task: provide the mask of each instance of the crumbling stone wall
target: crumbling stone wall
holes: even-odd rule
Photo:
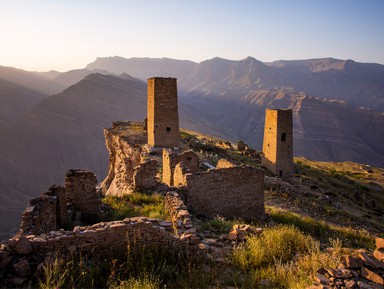
[[[149,159],[141,163],[139,166],[135,167],[134,171],[133,180],[133,186],[139,191],[144,192],[156,186],[158,182],[157,181],[157,176],[156,178],[158,167],[158,161]]]
[[[165,208],[167,212],[171,215],[172,224],[175,234],[180,237],[180,240],[184,241],[188,240],[190,245],[198,244],[199,240],[196,233],[197,232],[193,225],[190,214],[188,210],[180,196],[177,192],[171,191],[166,193],[165,200]]]
[[[171,234],[172,229],[172,225],[159,219],[151,219],[143,217],[139,217],[118,221],[95,224],[91,226],[76,227],[71,231],[60,230],[40,235],[17,236],[0,245],[0,271],[3,275],[5,279],[0,278],[0,286],[3,286],[2,281],[5,281],[5,285],[12,286],[19,286],[34,274],[36,269],[44,262],[45,257],[54,255],[64,258],[75,253],[83,253],[96,252],[100,256],[108,256],[112,252],[118,252],[126,250],[128,244],[138,244],[146,246],[170,246],[179,247],[184,245],[188,246],[188,239],[181,240],[181,238]]]
[[[178,186],[185,188],[184,200],[187,206],[192,208],[200,214],[210,217],[214,217],[218,215],[228,218],[241,218],[246,220],[255,219],[261,219],[264,215],[264,170],[252,167],[232,167],[220,169],[215,169],[200,173],[184,173],[180,165],[176,167],[174,179],[178,181]]]
[[[45,193],[43,193],[40,197],[34,198],[29,201],[27,207],[23,213],[20,228],[20,232],[28,234],[33,234],[37,235],[51,231],[57,230],[56,211],[56,204],[57,200],[55,196],[50,196]]]
[[[174,177],[174,171],[175,167],[178,163],[183,162],[184,168],[189,172],[193,173],[198,172],[199,168],[199,158],[196,153],[192,151],[188,151],[181,153],[181,154],[170,149],[163,149],[163,182],[169,186],[173,186],[174,184],[173,175]]]
[[[162,147],[171,148],[180,146],[178,107],[177,88],[177,78],[169,78],[155,77],[148,79],[147,117],[148,145],[155,147]]]
[[[65,177],[65,188],[67,201],[73,205],[75,211],[81,213],[82,218],[91,218],[96,217],[100,215],[102,202],[101,199],[101,193],[96,191],[97,179],[93,172],[78,169],[76,170],[69,170]]]

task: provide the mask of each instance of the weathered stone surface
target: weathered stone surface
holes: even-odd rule
[[[180,153],[171,149],[163,149],[162,157],[163,169],[163,182],[169,186],[177,185],[174,181],[174,174],[175,168],[178,163],[182,162],[185,172],[192,173],[199,171],[199,159],[196,153],[192,151],[188,151]]]
[[[148,85],[147,106],[147,122],[148,142],[149,146],[171,148],[180,146],[178,107],[177,92],[177,82],[176,78],[170,78],[154,77],[147,80]]]
[[[384,279],[378,274],[371,270],[367,268],[362,268],[361,272],[361,276],[375,283],[380,285],[384,285]]]
[[[345,257],[345,264],[346,268],[355,269],[359,269],[363,264],[363,262],[361,258],[350,256],[349,255]]]
[[[292,110],[272,109],[266,109],[264,135],[262,152],[263,150],[262,165],[265,167],[275,175],[289,180],[294,174],[293,151],[292,113]]]
[[[359,256],[362,259],[365,266],[378,269],[379,268],[384,269],[384,263],[381,262],[374,258],[371,258],[368,254],[364,253],[360,253]]]
[[[375,250],[374,251],[374,257],[379,260],[382,261],[384,260],[384,248],[380,248]]]
[[[13,267],[14,270],[19,277],[26,277],[31,275],[31,269],[29,263],[26,259],[24,259],[14,264]]]
[[[0,269],[4,268],[12,261],[13,257],[10,252],[4,251],[0,251]]]
[[[16,252],[19,254],[28,254],[32,252],[32,246],[30,242],[27,238],[23,237],[14,237],[8,241],[9,246]]]
[[[376,249],[384,248],[384,238],[376,238],[375,241],[376,245]]]
[[[10,286],[17,287],[22,287],[28,280],[28,278],[17,277],[13,277],[8,279],[7,278],[7,282]]]

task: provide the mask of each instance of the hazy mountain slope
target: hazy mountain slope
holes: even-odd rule
[[[235,97],[242,95],[247,92],[267,87],[275,86],[279,79],[279,76],[275,73],[273,69],[265,65],[261,62],[251,57],[248,57],[239,61],[228,60],[217,57],[197,64],[192,74],[185,80],[181,80],[181,86],[184,91],[197,91],[205,93],[224,96]]]
[[[176,77],[180,79],[185,79],[193,70],[196,64],[197,63],[187,60],[179,60],[167,58],[132,58],[128,59],[116,56],[114,57],[99,57],[94,62],[87,65],[86,69],[92,70],[97,69],[105,70],[115,74],[126,73],[135,77],[145,80],[148,78],[156,76],[171,77]]]
[[[355,108],[340,101],[331,101],[308,96],[304,93],[298,93],[291,89],[281,88],[255,91],[235,101],[229,100],[218,102],[218,97],[210,95],[206,96],[186,95],[184,101],[191,106],[198,107],[202,113],[209,114],[215,117],[216,135],[236,141],[241,139],[261,151],[264,126],[265,108],[292,108],[294,113],[294,151],[295,155],[317,160],[334,161],[344,161],[348,160],[356,162],[373,164],[384,167],[384,142],[384,114]]]
[[[0,79],[0,130],[4,128],[8,124],[15,120],[34,105],[47,96],[39,92],[29,89],[8,81]]]
[[[18,222],[20,212],[25,206],[28,198],[38,195],[41,191],[47,189],[50,184],[61,184],[66,171],[71,168],[87,168],[92,170],[97,174],[99,181],[103,178],[108,166],[108,154],[104,144],[103,127],[109,127],[113,121],[126,119],[137,120],[144,120],[146,108],[146,84],[137,80],[125,79],[97,74],[93,74],[59,94],[48,98],[40,102],[5,131],[0,133],[0,192],[0,219],[4,220],[4,218],[13,212],[17,212],[17,216],[11,220],[11,226]],[[1,221],[2,231],[6,224]]]
[[[294,61],[278,61],[268,64],[282,75],[283,82],[282,85],[293,87],[298,91],[304,91],[311,95],[326,98],[344,100],[355,106],[359,106],[372,108],[378,111],[384,111],[384,65],[369,63],[358,63],[351,60],[340,60],[329,58],[325,59],[318,59]]]
[[[66,88],[78,82],[88,75],[94,73],[99,73],[107,75],[111,73],[107,72],[109,71],[97,69],[95,70],[81,69],[77,69],[75,70],[71,70],[63,73],[59,73],[59,74],[52,78],[52,83],[57,84],[58,86]]]
[[[49,95],[56,93],[60,91],[64,88],[59,85],[50,82],[50,78],[39,73],[26,71],[10,67],[0,66],[0,79],[6,80],[12,82],[30,89],[38,91],[43,93]]]
[[[106,58],[97,58],[95,62],[88,65],[86,69],[104,69],[114,73],[120,73],[124,72],[144,80],[149,77],[160,75],[178,77],[179,91],[190,92],[194,91],[201,94],[212,94],[223,97],[238,97],[262,89],[281,87],[291,87],[296,91],[302,91],[317,97],[344,100],[357,107],[367,107],[379,111],[384,111],[384,65],[365,63],[359,63],[349,60],[339,60],[330,58],[289,61],[278,61],[270,63],[263,63],[251,57],[236,61],[228,60],[216,57],[199,63],[188,61],[171,59],[135,58],[126,59],[121,57],[108,57]]]

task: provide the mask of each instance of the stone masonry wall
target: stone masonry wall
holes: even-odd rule
[[[142,192],[144,192],[156,186],[158,182],[156,177],[158,168],[158,162],[155,160],[150,159],[143,162],[138,166],[134,168],[133,182],[133,186],[138,190]]]
[[[102,202],[101,198],[101,194],[96,192],[97,180],[95,174],[86,170],[77,170],[69,170],[65,177],[65,185],[66,195],[67,201],[73,205],[76,212],[81,212],[82,218],[90,218],[94,216],[99,216],[100,214]]]
[[[180,154],[171,150],[167,149],[163,149],[163,182],[169,186],[173,186],[174,184],[173,176],[175,167],[179,162],[183,162],[185,169],[191,173],[198,172],[199,168],[199,158],[197,154],[192,151],[187,151]]]
[[[188,210],[180,196],[177,192],[171,191],[166,193],[165,200],[165,208],[167,212],[171,215],[172,224],[175,234],[180,237],[180,240],[184,241],[188,240],[190,245],[194,245],[198,243],[199,239],[196,234],[196,228],[194,228],[189,211]]]
[[[73,231],[54,231],[37,236],[33,235],[21,236],[16,236],[8,241],[0,244],[0,272],[4,278],[0,278],[0,286],[19,286],[30,278],[35,272],[36,268],[40,268],[44,261],[45,257],[54,255],[63,258],[71,256],[74,253],[84,253],[97,252],[98,255],[108,257],[110,253],[125,253],[127,249],[127,245],[162,246],[170,246],[179,247],[184,245],[188,246],[188,240],[183,241],[178,237],[171,234],[172,226],[167,222],[157,219],[151,219],[143,217],[138,217],[117,221],[95,224],[91,226],[75,227]]]
[[[57,199],[53,196],[49,196],[44,192],[40,197],[34,198],[30,200],[25,211],[23,213],[20,228],[20,232],[26,234],[32,234],[37,235],[51,231],[56,230],[56,205]]]
[[[264,215],[264,171],[260,168],[248,167],[232,167],[207,171],[203,173],[185,174],[185,178],[180,177],[181,171],[180,166],[175,173],[176,177],[179,181],[181,186],[187,188],[184,197],[185,204],[200,214],[210,217],[214,217],[218,215],[228,218],[241,218],[246,220],[261,219]]]

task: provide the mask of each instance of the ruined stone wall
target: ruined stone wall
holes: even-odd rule
[[[262,164],[275,175],[287,179],[291,178],[294,174],[293,151],[292,113],[292,110],[283,110],[267,109],[266,111],[264,131]]]
[[[161,220],[151,219],[143,217],[138,217],[117,221],[102,223],[98,223],[91,226],[75,227],[73,231],[58,231],[36,237],[29,239],[39,253],[58,252],[62,254],[67,254],[77,252],[89,252],[97,250],[98,254],[107,253],[112,251],[121,249],[126,250],[128,242],[132,244],[135,242],[142,245],[152,245],[171,244],[175,245],[179,243],[179,239],[166,231],[166,228],[171,229],[167,226],[160,226]]]
[[[20,227],[20,231],[24,234],[32,234],[37,235],[51,231],[57,230],[56,213],[56,204],[57,200],[55,196],[49,196],[44,193],[39,197],[31,199],[28,204],[26,209],[23,213]]]
[[[184,199],[187,206],[193,209],[200,214],[210,217],[214,217],[218,215],[228,218],[241,218],[246,220],[259,219],[264,216],[264,170],[252,167],[232,167],[207,171],[203,173],[185,174],[183,179],[181,167],[178,166],[175,172],[175,179],[178,179],[179,185],[186,188]]]
[[[75,227],[73,231],[66,231],[62,230],[48,233],[37,236],[33,235],[15,237],[0,245],[0,271],[4,279],[0,278],[0,287],[4,285],[11,286],[19,286],[34,274],[36,269],[40,267],[39,263],[43,263],[45,257],[54,255],[62,258],[69,257],[74,253],[82,253],[97,252],[98,256],[103,256],[108,257],[112,253],[120,252],[125,253],[127,249],[127,245],[162,246],[173,246],[177,248],[181,246],[189,244],[187,239],[184,241],[169,232],[173,230],[171,225],[158,219],[151,219],[143,217],[139,217],[118,221],[95,224],[91,226]]]
[[[184,241],[188,241],[189,245],[194,245],[198,243],[199,239],[196,234],[197,232],[193,225],[190,214],[188,210],[180,196],[177,192],[171,191],[166,193],[165,200],[165,210],[171,215],[171,219],[173,228],[176,235],[180,237],[180,240]]]
[[[185,168],[182,162],[179,162],[175,167],[173,176],[174,184],[175,187],[182,187],[186,185],[187,181],[186,177],[187,173]]]
[[[171,148],[180,146],[179,133],[178,101],[177,96],[177,82],[176,78],[167,78],[155,77],[148,79],[148,89],[147,112],[147,122],[148,144],[155,147],[162,147]]]
[[[67,201],[73,205],[75,211],[81,213],[82,218],[92,218],[100,215],[102,202],[101,198],[101,194],[96,191],[97,180],[95,175],[91,172],[84,170],[76,169],[78,170],[69,170],[65,177],[65,186],[66,194]]]
[[[158,161],[149,159],[141,163],[139,166],[135,167],[134,171],[133,180],[133,185],[138,191],[145,192],[150,189],[156,186],[158,182],[156,177],[158,168]]]
[[[171,150],[163,149],[163,182],[169,186],[173,186],[174,184],[173,176],[175,167],[178,163],[183,162],[183,166],[187,171],[192,173],[194,172],[198,172],[199,168],[199,158],[195,152],[191,151],[187,151],[180,154]]]

